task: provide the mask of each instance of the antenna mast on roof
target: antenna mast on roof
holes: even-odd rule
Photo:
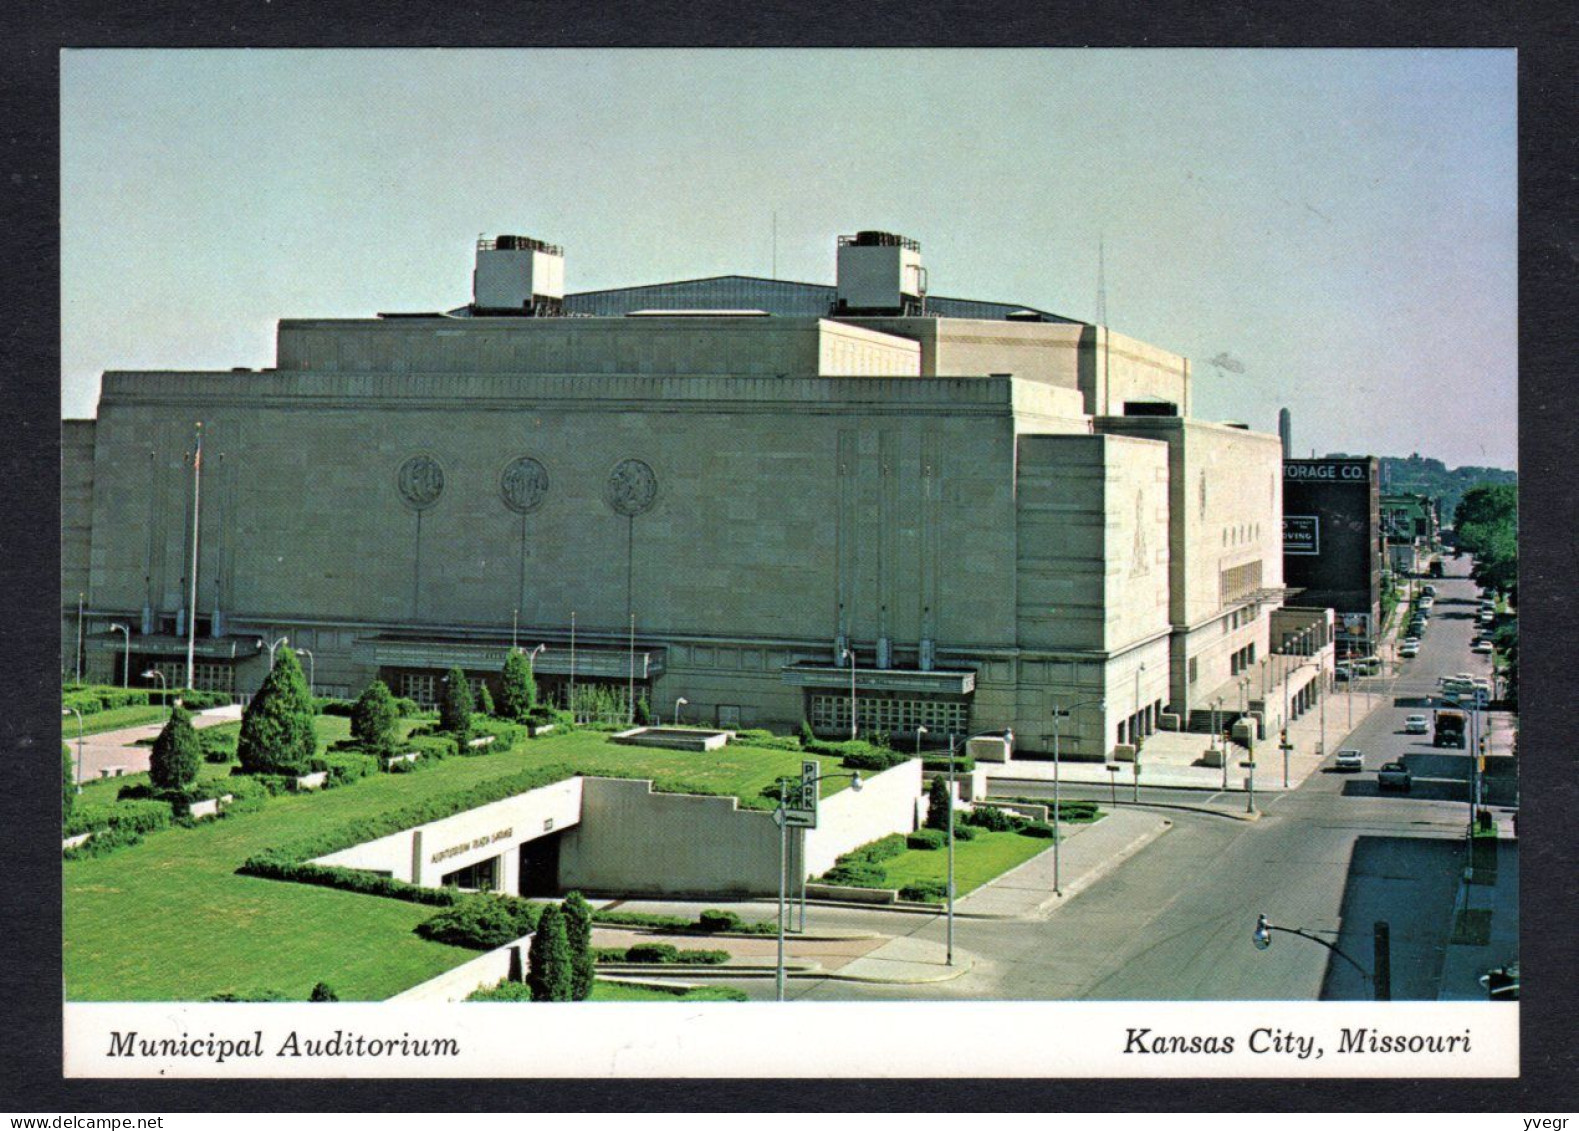
[[[1099,232],[1099,258],[1097,279],[1096,324],[1106,327],[1107,323],[1107,308],[1105,278],[1105,255],[1104,238]]]

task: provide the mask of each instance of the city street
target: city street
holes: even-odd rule
[[[1393,701],[1374,710],[1339,745],[1364,752],[1365,771],[1339,774],[1328,764],[1294,791],[1256,798],[1261,820],[1244,822],[1244,794],[1141,788],[1140,805],[1167,815],[1174,828],[1040,921],[956,919],[955,945],[975,961],[970,974],[952,981],[917,986],[852,984],[812,979],[791,979],[787,996],[803,1000],[1002,999],[1363,999],[1372,996],[1373,923],[1386,919],[1391,937],[1391,994],[1396,999],[1435,1000],[1464,859],[1471,763],[1468,750],[1431,747],[1431,737],[1403,734],[1404,716],[1421,712],[1440,675],[1489,673],[1488,659],[1469,653],[1477,594],[1464,561],[1449,561],[1419,657],[1369,683],[1392,689]],[[816,927],[863,927],[940,942],[945,930],[943,919],[818,906],[809,915]],[[1308,931],[1338,946],[1360,969],[1313,941],[1277,932],[1266,952],[1253,947],[1251,934],[1262,912],[1275,924]],[[1411,793],[1378,793],[1375,771],[1384,761],[1405,760],[1415,777]],[[731,982],[758,1000],[772,998],[772,982],[743,979]],[[1110,800],[1106,787],[1065,787],[1065,796]],[[1132,805],[1130,789],[1118,787],[1119,805]],[[1343,692],[1330,705],[1342,718]],[[771,904],[751,909],[771,915]]]

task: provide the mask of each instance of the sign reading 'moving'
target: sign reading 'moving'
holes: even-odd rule
[[[1285,515],[1282,520],[1284,554],[1320,555],[1319,516]]]

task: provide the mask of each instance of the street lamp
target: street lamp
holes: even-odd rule
[[[1219,697],[1212,699],[1212,750],[1220,755],[1223,772],[1223,782],[1222,787],[1225,792],[1228,788],[1228,754],[1225,743],[1223,749],[1219,752],[1219,743],[1221,738],[1220,713],[1223,698]]]
[[[787,891],[789,808],[788,803],[793,778],[781,777],[778,782],[778,804],[774,812],[774,819],[780,831],[777,949],[775,980],[776,1001],[784,1002],[785,972],[785,944]],[[818,797],[822,781],[849,778],[854,791],[859,792],[863,785],[859,771],[843,774],[823,774],[815,762],[803,762],[803,772],[798,781],[797,800],[801,803],[795,811],[801,816],[796,825],[801,829],[801,868],[804,873],[804,828],[815,827]]]
[[[141,674],[144,679],[158,678],[160,680],[162,697],[165,699],[167,707],[169,707],[171,715],[173,715],[173,706],[169,701],[167,680],[163,672],[156,668],[151,668]]]
[[[855,740],[858,735],[856,711],[857,707],[856,692],[856,656],[853,648],[845,647],[842,659],[847,659],[850,667],[850,740]]]
[[[1265,914],[1259,914],[1252,936],[1253,945],[1260,951],[1269,949],[1274,931],[1296,935],[1322,945],[1350,964],[1373,989],[1374,1001],[1390,1000],[1390,928],[1387,921],[1375,921],[1373,928],[1373,940],[1374,976],[1335,944],[1315,934],[1300,928],[1291,928],[1273,924]]]
[[[1053,730],[1054,797],[1053,802],[1054,844],[1054,895],[1061,897],[1061,876],[1060,867],[1061,835],[1060,820],[1061,814],[1060,791],[1060,718],[1071,717],[1076,710],[1093,705],[1105,708],[1105,700],[1093,699],[1078,703],[1066,708],[1054,708],[1052,712]]]
[[[315,697],[315,658],[311,650],[304,648],[299,648],[299,653],[306,656],[309,661],[309,697]]]
[[[272,671],[275,661],[275,652],[278,647],[288,643],[288,637],[282,636],[268,646],[270,661],[270,670]]]
[[[680,719],[680,709],[682,705],[688,705],[689,701],[684,697],[678,697],[675,702],[673,724],[678,727]]]
[[[928,728],[923,725],[918,725],[916,729],[916,754],[918,758],[921,753],[922,737],[928,733]]]
[[[958,780],[956,751],[978,737],[998,737],[995,732],[982,732],[962,739],[957,745],[950,734],[948,769],[950,788],[946,791],[947,801],[947,871],[946,894],[946,965],[953,966],[954,905],[955,889],[954,848],[955,844],[954,803]],[[1004,736],[1012,746],[1013,731],[1009,729]]]
[[[115,623],[110,626],[112,632],[117,630],[125,635],[125,650],[123,660],[123,689],[129,686],[129,653],[130,635],[128,626],[119,623]]]
[[[84,729],[83,718],[80,711],[73,707],[63,708],[62,717],[72,714],[76,715],[78,723],[78,750],[75,768],[76,793],[81,793],[81,788],[84,736]]]

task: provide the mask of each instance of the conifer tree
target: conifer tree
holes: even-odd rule
[[[394,745],[394,728],[399,716],[395,701],[386,684],[379,680],[374,680],[358,699],[353,708],[351,719],[351,732],[353,737],[367,752],[377,755],[386,755],[392,752]]]
[[[77,793],[74,778],[74,765],[69,746],[62,743],[62,817],[63,821],[70,818],[74,809]]]
[[[544,909],[529,948],[529,967],[527,982],[533,1002],[571,1000],[573,977],[570,950],[566,929],[565,918],[558,905],[551,904]]]
[[[590,996],[595,978],[595,961],[592,950],[592,914],[590,906],[579,891],[572,891],[565,898],[562,905],[562,914],[565,921],[572,969],[572,1000],[578,1001],[585,1000]]]
[[[485,682],[479,688],[476,699],[476,709],[478,713],[491,717],[496,715],[496,708],[489,688]]]
[[[170,790],[185,790],[195,781],[202,757],[201,746],[189,714],[183,707],[176,707],[156,740],[151,752],[149,771],[150,781],[156,788]]]
[[[315,711],[300,664],[292,650],[283,644],[276,654],[273,668],[243,714],[237,750],[242,768],[249,773],[303,774],[309,772],[318,748],[314,723]]]
[[[512,650],[506,659],[501,674],[500,715],[506,719],[516,722],[526,722],[531,711],[537,704],[537,692],[532,665],[520,650]]]
[[[440,711],[440,728],[457,734],[469,733],[474,706],[469,684],[463,670],[453,666],[446,677]]]
[[[933,778],[929,791],[929,806],[926,824],[928,828],[943,830],[948,827],[948,812],[951,802],[951,794],[948,781],[944,776],[940,775]]]

